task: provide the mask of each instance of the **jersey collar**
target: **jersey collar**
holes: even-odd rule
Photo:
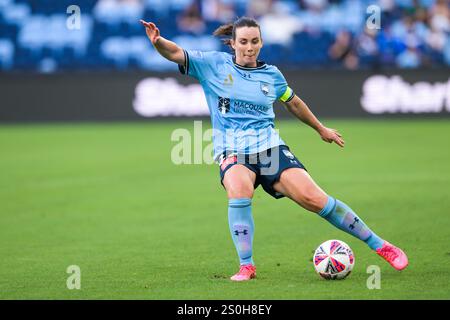
[[[232,59],[235,66],[240,69],[249,71],[253,70],[257,70],[262,69],[266,67],[266,63],[263,61],[257,60],[257,66],[255,67],[248,67],[242,66],[236,63],[236,60],[234,54],[232,58]]]

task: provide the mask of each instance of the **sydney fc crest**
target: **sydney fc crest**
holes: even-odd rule
[[[263,93],[263,94],[267,96],[269,93],[269,84],[261,82],[260,85],[261,90]]]
[[[226,114],[230,109],[230,100],[229,98],[219,97],[218,102],[218,108],[220,113],[222,114]]]
[[[284,149],[282,149],[283,153],[290,159],[294,159],[295,158],[293,154],[288,150]]]

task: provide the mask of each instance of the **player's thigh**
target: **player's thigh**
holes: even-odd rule
[[[274,184],[273,187],[276,191],[280,192],[294,201],[306,209],[314,212],[318,212],[326,205],[328,198],[327,194],[319,187],[311,177],[306,170],[298,168],[290,168],[282,171],[279,181]]]
[[[243,165],[239,164],[235,164],[225,172],[223,184],[227,192],[228,198],[251,198],[253,197],[256,175],[254,172]]]

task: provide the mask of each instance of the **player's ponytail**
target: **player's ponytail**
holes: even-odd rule
[[[233,23],[227,23],[229,24],[222,25],[219,27],[214,31],[213,35],[217,37],[226,37],[223,39],[222,40],[225,45],[231,46],[231,38],[233,34],[233,30],[234,26]]]
[[[246,17],[242,17],[231,23],[226,24],[219,27],[214,31],[213,35],[219,37],[223,37],[222,41],[226,45],[231,46],[231,39],[236,40],[236,29],[240,27],[257,27],[260,31],[260,35],[261,33],[260,26],[256,20],[252,18]]]

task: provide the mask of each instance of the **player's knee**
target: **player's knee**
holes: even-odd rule
[[[325,196],[320,193],[314,192],[307,192],[303,194],[301,198],[302,198],[301,202],[303,206],[304,207],[308,210],[312,211],[313,212],[320,212],[325,205],[327,200]]]
[[[249,184],[238,184],[240,185],[235,185],[227,189],[227,195],[229,199],[238,198],[252,198],[253,196],[254,190],[253,185]]]

